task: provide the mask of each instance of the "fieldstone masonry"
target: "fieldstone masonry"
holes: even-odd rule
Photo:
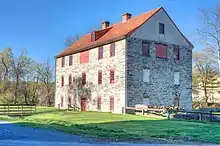
[[[82,72],[86,72],[86,82],[92,84],[90,97],[87,97],[87,110],[98,111],[97,98],[101,97],[101,112],[110,112],[110,96],[114,96],[114,113],[122,113],[122,107],[129,106],[134,106],[138,104],[143,104],[143,97],[145,96],[149,97],[149,105],[165,105],[169,106],[173,105],[174,96],[178,94],[180,101],[180,105],[186,109],[192,109],[192,91],[191,87],[192,75],[192,50],[180,45],[180,61],[176,60],[173,56],[173,51],[174,45],[168,43],[168,58],[157,58],[156,53],[155,44],[161,42],[150,41],[129,37],[125,39],[115,42],[115,56],[110,58],[110,44],[103,46],[104,53],[103,59],[98,60],[98,48],[96,48],[89,50],[89,63],[80,63],[80,53],[73,54],[73,65],[69,67],[69,56],[65,56],[65,67],[61,67],[62,58],[56,58],[56,93],[55,106],[57,107],[61,100],[62,96],[64,99],[64,104],[62,108],[67,108],[69,96],[72,99],[71,103],[80,108],[81,106],[81,97],[75,97],[73,91],[69,92],[70,88],[68,84],[69,80],[68,78],[70,74],[74,77],[81,77]],[[150,57],[142,56],[142,43],[146,43],[144,42],[150,43]],[[150,68],[150,83],[144,83],[143,81],[143,68]],[[174,85],[174,72],[176,71],[180,73],[180,85]],[[115,84],[110,84],[110,69],[115,69]],[[102,70],[102,84],[98,85],[98,71]],[[64,87],[61,87],[61,76],[64,76]]]
[[[67,108],[68,101],[68,97],[71,97],[72,101],[71,101],[73,105],[75,105],[80,108],[81,106],[81,97],[76,97],[72,94],[67,94],[71,92],[69,92],[68,78],[70,74],[74,77],[82,77],[82,72],[86,72],[86,77],[87,83],[92,84],[91,89],[91,97],[87,97],[87,110],[98,111],[97,99],[100,95],[101,99],[101,112],[110,112],[110,96],[114,96],[114,110],[113,112],[117,113],[121,113],[122,109],[125,105],[125,40],[121,40],[116,42],[115,43],[115,56],[110,57],[110,44],[104,45],[103,48],[103,59],[98,60],[98,48],[96,48],[89,50],[89,63],[80,63],[80,53],[73,54],[73,65],[69,67],[69,56],[65,56],[65,67],[61,67],[62,58],[57,58],[56,63],[56,98],[55,103],[57,107],[60,102],[61,97],[64,97],[64,104],[63,108]],[[110,84],[110,69],[115,69],[115,84]],[[100,69],[102,72],[102,84],[98,84],[98,72]],[[65,87],[61,87],[61,76],[64,76],[64,81]]]
[[[179,97],[180,106],[184,107],[186,109],[192,109],[192,91],[191,87],[192,79],[192,50],[187,48],[183,46],[179,46],[180,48],[180,60],[176,60],[173,56],[173,51],[174,45],[166,43],[161,43],[168,45],[168,58],[157,58],[156,53],[155,44],[160,42],[142,40],[129,37],[131,38],[127,38],[127,101],[128,106],[134,106],[137,104],[143,104],[143,96],[149,96],[149,105],[164,105],[169,106],[173,105],[174,97],[176,95],[180,96]],[[150,57],[142,56],[142,55],[142,43],[150,43]],[[143,82],[143,68],[150,68],[150,82],[148,83]],[[174,85],[174,72],[180,72],[180,85]]]

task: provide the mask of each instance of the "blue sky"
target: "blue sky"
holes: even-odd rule
[[[107,20],[113,23],[117,22],[121,20],[121,14],[128,12],[135,16],[158,7],[163,6],[179,28],[184,34],[194,45],[197,50],[198,48],[198,41],[196,35],[196,29],[200,24],[198,20],[199,18],[198,8],[214,8],[216,4],[220,3],[220,0],[110,0],[106,1],[100,0],[0,0],[0,50],[10,46],[17,55],[22,49],[27,49],[29,56],[38,61],[43,61],[50,57],[51,59],[65,48],[64,41],[66,37],[76,34],[84,34],[100,27],[102,21]]]

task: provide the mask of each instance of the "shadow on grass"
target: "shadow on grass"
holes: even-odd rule
[[[34,112],[33,115],[44,114],[48,113],[52,113],[59,112],[59,110],[58,110],[50,109],[52,110],[39,111],[38,110],[35,114]]]
[[[82,135],[96,138],[109,141],[119,141],[147,143],[184,143],[192,141],[203,142],[215,143],[219,143],[219,137],[218,133],[220,132],[220,126],[213,126],[209,124],[204,125],[203,123],[189,122],[182,121],[162,120],[141,120],[121,121],[100,123],[84,124],[74,124],[66,122],[51,121],[47,120],[49,121],[39,122],[26,121],[24,122],[17,122],[18,125],[25,126],[47,129],[55,130],[76,135]]]

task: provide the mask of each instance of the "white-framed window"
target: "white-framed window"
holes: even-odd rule
[[[143,98],[143,105],[148,106],[149,104],[149,98],[151,97],[144,95]]]
[[[180,84],[179,79],[180,81],[180,73],[178,72],[174,72],[174,83],[175,85],[179,85]]]
[[[150,69],[143,69],[143,82],[150,82]]]

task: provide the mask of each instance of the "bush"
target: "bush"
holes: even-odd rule
[[[190,120],[199,120],[199,114],[194,113],[192,114],[176,114],[172,117],[175,119],[179,119]]]
[[[190,113],[186,114],[184,113],[180,113],[182,114],[177,114],[173,115],[174,120],[175,119],[188,120],[200,120],[200,115],[201,117],[200,113]],[[206,114],[202,114],[202,121],[220,121],[220,116],[216,116],[212,115],[213,116]]]

